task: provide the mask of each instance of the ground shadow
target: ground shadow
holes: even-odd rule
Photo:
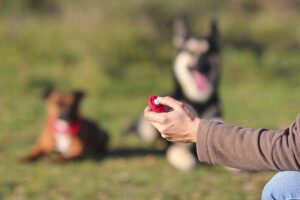
[[[160,157],[165,155],[165,151],[164,150],[145,148],[120,148],[116,149],[113,149],[106,153],[105,157],[108,158],[122,158],[137,157],[141,157],[151,155]]]

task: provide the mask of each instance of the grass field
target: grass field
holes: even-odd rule
[[[194,31],[205,31],[212,16],[218,16],[223,44],[221,94],[226,122],[255,128],[262,127],[274,129],[287,127],[299,112],[300,88],[300,26],[299,3],[292,1],[279,1],[275,4],[268,1],[213,1],[145,1],[130,0],[125,2],[114,1],[53,1],[55,5],[49,6],[49,1],[44,0],[42,6],[34,6],[34,0],[24,1],[0,1],[0,195],[0,199],[203,199],[259,199],[263,186],[275,172],[243,173],[232,173],[219,166],[204,166],[191,172],[179,172],[168,165],[162,153],[157,149],[141,144],[136,137],[122,135],[122,131],[142,111],[149,95],[168,93],[173,87],[170,72],[174,50],[171,43],[171,28],[170,21],[176,16],[187,13]],[[42,89],[51,83],[61,89],[83,89],[88,94],[82,106],[82,111],[85,115],[98,121],[109,131],[112,138],[111,151],[106,158],[100,161],[89,160],[62,165],[54,164],[47,159],[33,165],[18,164],[17,160],[29,150],[38,134],[45,118],[44,102],[40,97]]]

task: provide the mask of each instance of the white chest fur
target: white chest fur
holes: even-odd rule
[[[71,137],[70,136],[63,133],[55,133],[55,138],[56,150],[63,154],[64,155],[66,155],[69,149],[71,141]]]

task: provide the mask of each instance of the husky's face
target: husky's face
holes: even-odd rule
[[[214,22],[212,25],[210,34],[206,37],[200,37],[190,36],[187,34],[187,30],[183,22],[179,22],[182,24],[177,24],[177,28],[175,25],[175,32],[174,43],[178,51],[174,63],[174,71],[175,77],[179,84],[183,93],[186,97],[192,101],[199,102],[204,102],[209,99],[216,89],[218,82],[219,67],[218,60],[218,38],[216,25]]]

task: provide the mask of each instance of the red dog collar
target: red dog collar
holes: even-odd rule
[[[79,117],[76,121],[70,124],[62,120],[58,119],[49,119],[47,123],[47,127],[53,132],[56,133],[60,133],[68,135],[75,135],[80,131],[82,123],[82,121]]]

